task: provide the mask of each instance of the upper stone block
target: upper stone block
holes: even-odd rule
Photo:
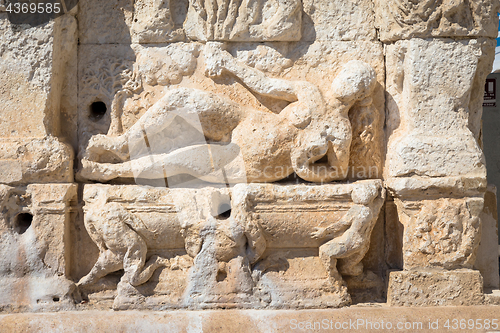
[[[302,5],[301,0],[286,0],[230,1],[230,0],[203,2],[196,0],[191,0],[185,27],[188,36],[197,40],[226,41],[298,41],[301,37],[302,13]]]
[[[446,0],[442,1],[428,0],[421,1],[381,0],[375,0],[376,24],[380,31],[380,37],[383,42],[389,42],[416,37],[424,38],[435,37],[485,37],[496,38],[498,31],[498,20],[494,19],[500,7],[500,2],[492,0]]]

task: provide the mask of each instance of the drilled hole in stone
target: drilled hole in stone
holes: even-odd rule
[[[28,213],[21,213],[16,216],[14,223],[14,231],[18,233],[18,234],[22,234],[26,232],[27,230],[31,225],[33,219],[33,215]]]
[[[53,297],[53,301],[55,302],[59,302],[60,298],[58,297]]]
[[[105,103],[101,101],[96,101],[91,104],[89,108],[89,117],[93,120],[99,120],[103,118],[107,111],[107,107]]]
[[[218,271],[217,276],[216,278],[217,282],[221,282],[225,280],[227,276],[227,273],[224,271]]]
[[[231,208],[230,204],[226,203],[221,203],[223,204],[220,204],[217,210],[218,214],[216,217],[218,219],[223,220],[228,219],[231,215]]]

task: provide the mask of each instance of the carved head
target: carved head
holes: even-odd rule
[[[346,104],[353,104],[353,103],[364,99],[372,94],[376,84],[376,71],[368,64],[358,60],[352,60],[345,64],[343,68],[332,83],[331,87],[332,93],[337,99]]]

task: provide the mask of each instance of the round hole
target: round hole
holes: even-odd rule
[[[53,297],[53,302],[59,302],[60,298],[58,297]]]
[[[21,213],[16,216],[14,223],[14,229],[18,234],[22,234],[26,232],[27,230],[31,225],[33,219],[33,215],[28,213]]]
[[[227,273],[224,271],[218,271],[216,278],[216,279],[217,282],[221,282],[225,280],[227,277]]]
[[[99,120],[103,118],[107,111],[107,107],[105,103],[101,101],[96,101],[91,104],[89,108],[90,118],[94,120]]]
[[[221,203],[223,204],[220,204],[217,210],[218,214],[216,218],[219,219],[223,220],[228,219],[231,215],[231,208],[230,204],[226,203]]]

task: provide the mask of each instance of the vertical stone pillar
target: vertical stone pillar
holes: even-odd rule
[[[0,309],[14,311],[25,311],[69,309],[74,308],[75,284],[67,279],[68,274],[70,253],[68,238],[71,220],[76,203],[77,189],[76,185],[70,184],[31,184],[33,185],[12,187],[5,185],[0,185],[0,250],[0,282],[2,286],[0,293]]]
[[[66,68],[76,55],[76,20],[69,13],[47,23],[36,26],[25,24],[12,24],[9,20],[7,13],[0,13],[0,88],[0,100],[2,105],[0,121],[0,183],[13,185],[30,183],[65,182],[73,182],[73,152],[69,145],[60,140],[61,126],[61,99],[64,91],[63,84],[67,75]]]
[[[481,134],[482,97],[485,78],[491,70],[497,33],[497,22],[492,22],[498,9],[498,3],[490,0],[403,3],[393,0],[388,1],[376,0],[376,14],[381,40],[385,43],[386,71],[387,150],[384,177],[397,207],[398,218],[404,229],[402,244],[403,271],[390,273],[388,302],[393,305],[442,305],[477,304],[483,301],[483,281],[479,271],[472,270],[481,236],[481,215],[484,204],[484,195],[487,186],[485,161],[482,151]]]
[[[45,23],[21,24],[13,23],[0,4],[0,230],[0,309],[15,311],[28,311],[70,309],[74,307],[76,285],[69,280],[69,244],[68,239],[77,199],[77,186],[73,183],[73,150],[69,143],[75,144],[75,138],[65,135],[71,132],[66,125],[77,117],[72,113],[71,104],[77,98],[69,93],[76,84],[76,18],[69,13]],[[76,133],[76,122],[72,132]]]

